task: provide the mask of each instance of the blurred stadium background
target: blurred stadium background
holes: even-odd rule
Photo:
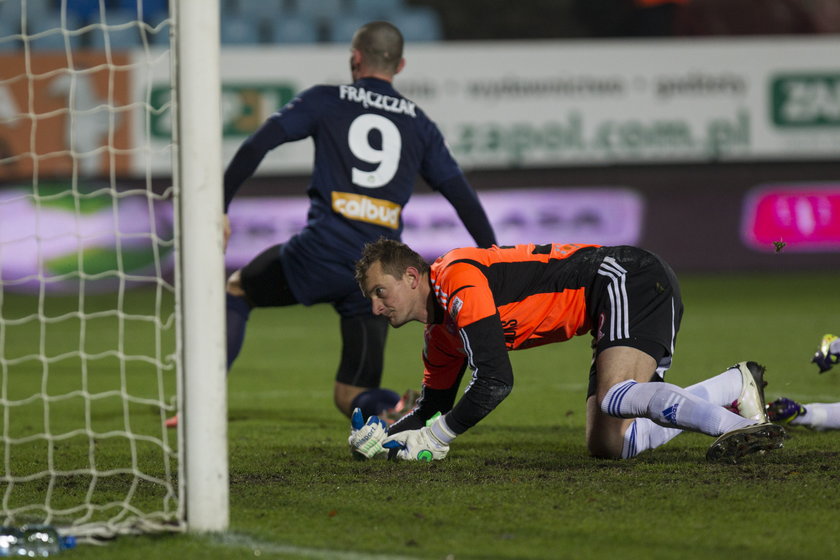
[[[688,326],[683,350],[695,376],[748,347],[794,373],[825,329],[837,298],[822,300],[840,269],[840,8],[837,0],[344,0],[221,0],[223,163],[227,163],[242,140],[299,91],[314,84],[347,82],[348,43],[357,26],[374,19],[393,20],[405,33],[407,69],[395,79],[396,88],[417,102],[440,126],[491,216],[500,241],[631,243],[656,251],[683,273],[734,273],[698,286],[685,274],[712,326]],[[117,263],[139,283],[150,267],[171,274],[172,209],[164,193],[172,186],[168,60],[168,4],[166,0],[0,0],[0,310],[5,326],[3,364],[13,364],[25,382],[15,386],[20,402],[44,389],[34,386],[50,353],[71,355],[69,375],[54,377],[74,391],[79,323],[74,312],[93,301],[107,309],[123,306],[111,296],[117,283],[97,283],[97,298],[47,298],[47,305],[27,296],[54,289],[74,294],[75,284],[43,283],[36,254],[50,251],[58,270],[71,275],[79,260],[59,238],[90,239],[99,251],[85,253],[84,268],[93,277]],[[252,454],[241,453],[249,438],[235,439],[240,455],[233,471],[246,472],[251,462],[273,473],[277,466],[264,450],[284,445],[272,431],[313,411],[319,441],[332,451],[344,429],[326,397],[327,385],[310,372],[331,369],[333,356],[313,367],[321,347],[287,353],[282,391],[276,390],[276,357],[258,350],[278,344],[270,316],[260,317],[240,376],[233,376],[233,434],[264,430]],[[226,255],[228,268],[235,269],[264,247],[284,240],[304,224],[311,147],[305,141],[273,151],[230,208],[234,234]],[[421,184],[405,212],[405,238],[431,258],[453,246],[472,243],[447,205]],[[152,413],[138,412],[143,427],[160,433],[160,420],[173,410],[171,386]],[[123,327],[124,320],[110,318],[88,336],[88,357]],[[798,395],[836,400],[836,388],[825,375],[819,390],[797,380]],[[163,195],[153,204],[128,197],[114,214],[111,193],[152,190]],[[316,311],[310,330],[327,338],[329,311]],[[34,320],[45,322],[53,305],[65,324],[57,335]],[[389,351],[400,352],[399,363],[415,363],[415,339]],[[18,194],[35,190],[40,198],[40,220]],[[413,367],[398,367],[399,383],[414,384]],[[251,410],[254,393],[273,390],[260,410]],[[792,298],[775,308],[776,291],[801,295],[805,305]],[[98,374],[110,383],[117,367],[107,362]],[[119,416],[117,403],[100,416],[109,423]],[[36,398],[28,416],[44,417]],[[569,391],[562,397],[577,407],[581,401]],[[724,315],[734,310],[742,322],[729,323]],[[83,213],[87,224],[61,218]],[[154,302],[167,310],[172,303],[164,296]],[[62,202],[60,192],[85,193]],[[293,388],[310,399],[296,403]],[[69,65],[75,67],[74,80],[65,79]],[[768,280],[753,285],[754,273]],[[150,342],[159,333],[136,337]],[[139,5],[145,26],[137,26]]]
[[[395,85],[436,119],[500,229],[500,242],[563,240],[640,244],[664,255],[680,271],[822,269],[840,262],[840,67],[836,42],[840,27],[840,4],[830,0],[529,0],[515,6],[501,0],[222,0],[221,37],[226,164],[241,140],[298,91],[315,83],[347,81],[346,48],[354,30],[365,21],[388,18],[405,31],[407,66]],[[240,235],[228,255],[230,268],[241,265],[259,247],[282,239],[302,224],[310,147],[301,143],[276,150],[246,187],[230,212]],[[62,64],[65,41],[92,65],[107,43],[116,58],[166,43],[167,0],[144,0],[140,5],[150,33],[122,24],[138,18],[135,0],[107,0],[107,28],[100,26],[100,0],[66,0],[66,29],[86,32],[42,35],[30,42],[33,64]],[[120,151],[112,163],[80,160],[79,177],[91,184],[114,175],[124,188],[147,181],[147,168],[157,189],[170,185],[168,152],[150,160],[139,156],[141,118],[120,110],[111,125],[92,118],[74,120],[75,139],[88,138],[87,152],[106,144],[110,130]],[[422,240],[430,257],[453,243],[470,243],[446,208],[420,195],[406,211],[406,240]],[[0,120],[0,190],[29,183],[33,168],[16,155],[24,136],[19,120]],[[26,0],[28,33],[61,26],[61,0]],[[57,117],[40,123],[46,150],[61,150],[71,120]],[[0,36],[20,32],[20,0],[0,0]],[[65,179],[72,169],[68,158],[52,157],[39,163],[40,181]],[[9,69],[22,60],[21,41],[0,41],[0,55]],[[169,132],[166,113],[151,121],[152,147],[162,146]],[[89,87],[90,107],[107,95],[107,79],[95,78]],[[132,101],[131,76],[117,76],[116,95]],[[61,85],[47,79],[34,84],[55,100],[62,95]],[[11,114],[16,97],[13,83],[5,82],[5,114]],[[167,88],[153,86],[152,101],[165,104]],[[76,88],[76,109],[85,110],[81,86]],[[282,205],[263,204],[265,197],[282,197]]]

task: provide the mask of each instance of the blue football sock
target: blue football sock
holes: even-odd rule
[[[227,339],[227,366],[228,372],[239,354],[243,345],[247,321],[248,320],[251,308],[245,298],[226,294],[226,317]]]
[[[363,418],[367,419],[370,416],[377,415],[384,411],[394,407],[399,402],[400,397],[396,392],[386,389],[377,388],[375,389],[370,389],[356,396],[351,403],[351,410],[357,407],[361,409]]]

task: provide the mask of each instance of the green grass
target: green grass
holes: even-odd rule
[[[840,546],[834,523],[838,509],[840,433],[792,429],[784,450],[731,465],[706,464],[704,457],[710,437],[685,433],[665,446],[628,461],[600,461],[587,457],[583,436],[585,395],[590,354],[588,338],[512,354],[516,376],[515,391],[494,413],[454,443],[447,460],[430,464],[353,461],[346,448],[347,422],[332,406],[332,383],[339,352],[338,322],[330,306],[254,311],[243,351],[229,378],[231,528],[224,536],[167,535],[119,538],[105,547],[81,546],[67,558],[432,558],[475,559],[636,558],[830,558]],[[819,375],[809,360],[822,333],[838,331],[840,274],[823,274],[691,276],[682,279],[686,312],[669,381],[685,386],[718,373],[734,362],[751,359],[768,366],[768,398],[784,395],[805,401],[840,401],[840,372]],[[414,324],[389,332],[385,385],[400,391],[420,385],[422,329]],[[156,422],[160,412],[137,410],[138,422]],[[7,296],[3,312],[19,304]],[[42,422],[34,410],[30,426]],[[40,462],[34,450],[29,462]]]

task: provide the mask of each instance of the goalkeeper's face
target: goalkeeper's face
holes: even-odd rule
[[[418,320],[422,322],[423,318],[418,315],[417,311],[426,307],[421,304],[422,292],[417,288],[420,284],[419,273],[410,266],[399,279],[383,271],[380,262],[376,262],[368,269],[364,282],[364,292],[371,301],[371,309],[373,314],[386,316],[393,327],[399,327],[411,321]]]

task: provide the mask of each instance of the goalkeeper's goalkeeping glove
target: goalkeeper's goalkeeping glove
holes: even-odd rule
[[[351,416],[351,431],[348,441],[351,451],[355,457],[362,459],[370,459],[379,456],[385,457],[385,450],[382,446],[382,441],[387,438],[387,424],[377,416],[370,416],[365,423],[360,408],[356,408]]]
[[[445,416],[440,416],[428,426],[415,430],[403,431],[389,437],[382,442],[381,446],[389,450],[389,458],[396,458],[404,460],[433,461],[445,458],[449,450],[449,444],[457,435],[446,425]]]

